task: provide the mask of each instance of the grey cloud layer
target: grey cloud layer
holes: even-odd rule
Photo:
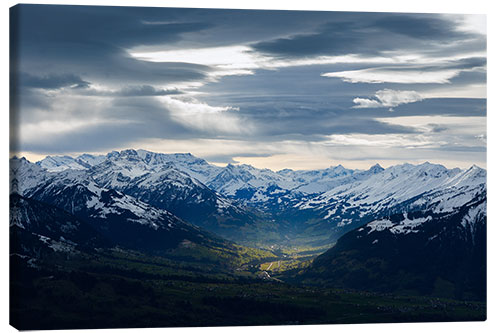
[[[285,57],[296,57],[326,55],[340,55],[351,54],[378,55],[385,51],[390,51],[403,49],[410,50],[428,48],[432,50],[440,49],[445,45],[449,45],[458,40],[472,40],[471,51],[478,39],[485,45],[485,39],[468,32],[460,32],[457,28],[457,24],[434,15],[429,15],[371,14],[359,14],[356,20],[344,21],[341,14],[337,14],[340,22],[333,22],[325,24],[313,33],[303,34],[296,34],[289,37],[281,38],[255,43],[253,47],[257,51]]]
[[[13,9],[19,21],[17,35],[13,41],[13,46],[17,51],[18,69],[28,71],[43,73],[48,76],[60,75],[70,73],[84,77],[88,80],[101,80],[105,82],[120,82],[125,80],[129,83],[157,83],[190,81],[203,79],[210,68],[194,64],[176,63],[161,64],[142,61],[130,57],[126,49],[134,46],[141,45],[174,43],[182,39],[183,34],[208,29],[211,25],[205,22],[147,24],[146,21],[154,21],[164,17],[152,8],[101,7],[69,6],[25,6],[21,5]],[[168,18],[168,11],[164,13]]]
[[[485,84],[486,57],[467,54],[486,50],[485,36],[458,29],[460,21],[438,15],[412,14],[266,11],[21,5],[11,11],[17,19],[17,32],[12,41],[12,63],[18,74],[13,76],[12,108],[20,110],[12,118],[11,129],[15,136],[19,128],[28,125],[32,128],[43,121],[67,120],[74,128],[53,132],[45,128],[36,139],[22,141],[17,149],[41,153],[58,153],[109,150],[146,139],[195,139],[246,140],[250,143],[295,140],[305,143],[326,142],[331,135],[367,134],[372,135],[419,135],[423,130],[410,126],[390,124],[380,119],[404,116],[431,116],[484,117],[487,113],[485,99],[407,98],[405,103],[382,103],[378,106],[355,109],[354,99],[373,99],[377,92],[386,89],[397,91],[426,91],[449,86],[466,89],[469,84]],[[176,62],[151,62],[132,57],[128,51],[135,48],[146,50],[180,50],[184,48],[201,48],[244,44],[252,49],[251,54],[286,61],[324,56],[356,55],[366,61],[286,66],[270,70],[254,68],[252,75],[236,75],[213,78],[219,68],[199,63],[187,63],[181,58]],[[320,76],[325,73],[366,70],[367,69],[400,72],[416,71],[429,72],[449,70],[457,73],[445,83],[408,83],[403,86],[398,83],[345,83],[341,77],[331,78]],[[376,62],[373,57],[389,57],[393,54],[426,56],[427,62],[392,63]],[[213,161],[234,162],[234,156],[268,156],[268,153],[243,152],[233,156],[222,154],[213,157]],[[434,124],[430,132],[444,136],[449,128],[442,124]],[[481,150],[484,144],[477,140],[462,148]],[[222,131],[216,125],[225,122],[238,130]],[[442,152],[451,147],[443,143]]]
[[[19,85],[29,88],[38,88],[51,90],[52,89],[59,89],[64,87],[83,88],[89,88],[90,83],[77,76],[73,74],[53,74],[42,76],[38,76],[32,75],[28,73],[20,73]]]

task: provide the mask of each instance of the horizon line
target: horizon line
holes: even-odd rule
[[[277,172],[285,170],[300,171],[306,171],[323,170],[340,166],[348,170],[368,170],[377,165],[385,169],[396,166],[408,164],[411,165],[416,166],[428,163],[429,164],[442,166],[450,170],[455,169],[466,170],[475,166],[484,170],[487,170],[486,163],[483,167],[476,162],[470,163],[468,167],[450,166],[445,165],[445,163],[432,162],[428,160],[398,160],[400,163],[394,163],[386,166],[380,165],[389,159],[368,159],[363,161],[371,160],[377,162],[369,164],[371,165],[367,168],[353,168],[344,166],[344,164],[348,164],[351,162],[362,161],[360,160],[343,160],[348,162],[333,164],[327,167],[300,169],[288,167],[278,169],[274,169],[267,167],[257,167],[251,164],[235,161],[237,162],[215,162],[211,161],[206,158],[200,157],[189,152],[179,152],[171,153],[157,152],[141,148],[137,149],[129,148],[117,150],[113,149],[105,153],[90,153],[84,152],[60,154],[49,154],[45,155],[41,154],[31,154],[27,152],[9,152],[9,160],[15,158],[21,159],[24,158],[29,162],[35,164],[43,160],[48,157],[68,157],[75,159],[83,155],[106,156],[111,153],[114,152],[122,153],[126,151],[140,151],[140,150],[156,154],[171,155],[190,155],[203,160],[212,165],[219,167],[226,167],[230,165],[242,166],[247,165],[260,170],[268,169],[274,172]],[[31,159],[25,156],[28,155],[37,156],[37,159]],[[234,158],[238,158],[237,154]]]

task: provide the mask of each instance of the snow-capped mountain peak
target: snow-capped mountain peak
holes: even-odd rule
[[[82,154],[76,158],[76,162],[85,167],[85,168],[89,168],[100,163],[104,161],[106,157],[105,155],[100,155]]]
[[[74,159],[70,157],[48,157],[40,163],[31,163],[25,159],[13,158],[11,162],[11,191],[37,199],[45,200],[73,214],[79,209],[96,210],[91,216],[103,218],[129,211],[131,220],[140,221],[139,215],[149,216],[146,221],[156,221],[149,213],[157,209],[171,212],[184,220],[230,238],[234,236],[240,226],[273,221],[285,221],[280,228],[292,223],[294,229],[325,236],[324,242],[334,240],[346,232],[370,221],[381,220],[390,215],[424,210],[439,214],[454,212],[475,199],[485,197],[486,185],[486,171],[474,165],[467,170],[449,169],[441,165],[429,163],[396,165],[384,169],[378,163],[366,170],[352,170],[340,165],[318,170],[295,170],[286,169],[276,172],[243,164],[229,164],[225,167],[214,166],[190,154],[164,154],[141,150],[128,149],[101,155],[83,154]],[[401,228],[409,231],[420,220],[409,218]],[[301,228],[301,221],[307,221],[307,230]]]
[[[379,165],[381,164],[377,163],[376,164],[370,167],[368,171],[368,172],[373,174],[376,173],[380,173],[378,172],[384,171],[384,168]]]
[[[73,157],[65,155],[66,156],[47,156],[42,160],[36,163],[43,168],[48,170],[50,172],[56,172],[65,170],[69,169],[82,170],[86,167],[82,165],[76,160]]]
[[[48,176],[44,169],[40,166],[34,163],[29,162],[25,157],[20,158],[14,157],[10,159],[10,168],[9,172],[10,180],[10,193],[17,193],[23,195],[27,191],[37,186],[41,183],[46,180]]]

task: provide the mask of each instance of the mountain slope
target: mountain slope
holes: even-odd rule
[[[143,151],[126,150],[121,152],[114,152],[103,162],[89,169],[88,173],[100,187],[117,190],[158,208],[170,211],[181,218],[193,224],[232,240],[244,242],[251,238],[255,239],[262,228],[269,228],[258,212],[238,205],[209,188],[195,178],[177,168],[177,163],[165,162],[163,154],[150,154]]]
[[[315,260],[310,268],[296,277],[303,282],[338,287],[387,292],[398,292],[466,299],[484,300],[486,295],[486,195],[485,190],[468,200],[462,207],[451,210],[442,210],[439,204],[428,210],[398,214],[372,221],[346,234],[340,238],[335,246]]]
[[[39,258],[42,253],[51,252],[73,252],[81,250],[91,250],[96,247],[108,246],[112,244],[88,224],[82,220],[62,210],[35,200],[23,197],[17,194],[10,194],[10,253],[35,258]]]
[[[293,214],[296,219],[308,219],[313,229],[329,231],[334,240],[351,230],[379,217],[411,211],[424,210],[438,205],[440,209],[450,211],[458,209],[474,196],[485,189],[486,179],[486,171],[475,166],[466,170],[454,169],[447,169],[443,166],[427,163],[418,165],[404,164],[388,168],[362,180],[339,186],[329,191],[312,198],[304,200],[294,206],[297,210]]]
[[[24,185],[22,195],[55,207],[83,220],[111,241],[118,245],[141,250],[161,251],[177,247],[186,240],[195,244],[206,244],[223,245],[225,241],[217,238],[183,221],[168,211],[156,208],[137,199],[114,190],[100,187],[85,170],[67,170],[60,172],[47,172],[28,162],[23,161],[21,167],[16,169],[16,174],[30,175],[32,179],[37,179],[41,182],[34,186],[30,183],[26,184],[22,179],[17,182]]]
[[[184,220],[235,241],[249,244],[286,245],[322,246],[332,244],[345,233],[373,220],[384,216],[427,209],[440,205],[442,210],[454,210],[460,208],[468,197],[475,195],[485,187],[486,171],[475,166],[467,170],[448,169],[440,165],[425,163],[419,165],[403,164],[383,169],[378,163],[367,170],[349,170],[340,165],[320,170],[303,170],[295,171],[287,169],[276,172],[266,169],[258,169],[248,165],[228,165],[223,168],[212,165],[190,154],[163,154],[130,149],[103,155],[81,155],[72,162],[66,157],[60,157],[69,166],[77,164],[77,169],[85,165],[85,170],[68,169],[62,172],[83,172],[92,178],[98,186],[104,189],[111,189],[135,198],[154,207],[170,211]],[[55,172],[42,172],[31,166],[23,179],[22,190],[29,190],[30,186],[41,182]],[[38,164],[47,166],[56,156],[47,161]]]
[[[36,187],[40,184],[44,182],[52,176],[44,169],[37,164],[29,162],[25,157],[20,158],[14,157],[9,160],[9,167],[10,193],[14,192],[22,195],[26,192]]]

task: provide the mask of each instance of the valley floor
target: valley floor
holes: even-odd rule
[[[52,258],[36,269],[37,264],[27,263],[20,257],[11,255],[11,274],[17,278],[11,278],[11,324],[19,329],[72,329],[148,327],[207,326],[359,323],[443,321],[474,321],[485,320],[486,308],[485,303],[412,296],[402,296],[302,286],[258,278],[259,271],[223,272],[192,263],[179,264],[169,260],[116,251],[112,251],[85,258]]]

